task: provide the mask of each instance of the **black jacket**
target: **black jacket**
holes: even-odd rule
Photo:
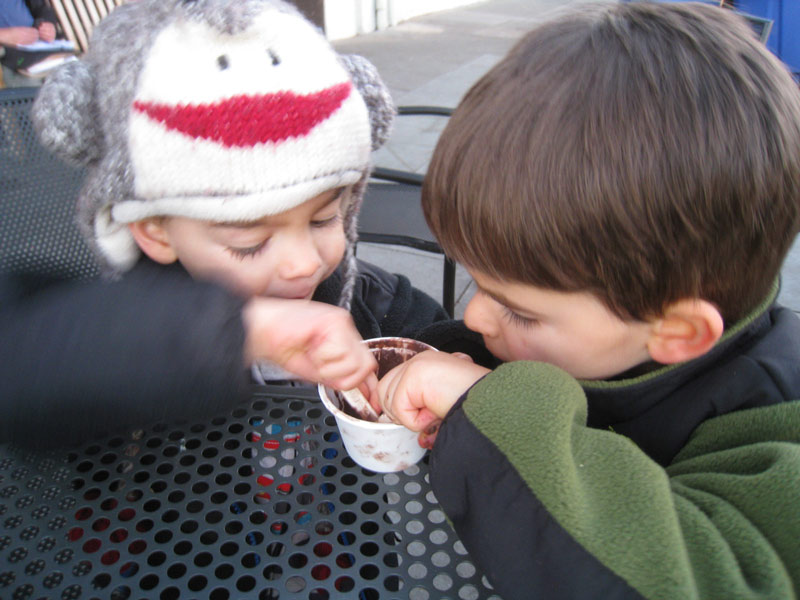
[[[105,433],[186,415],[207,416],[227,409],[246,398],[251,382],[243,357],[245,333],[241,319],[242,300],[215,285],[195,281],[178,265],[164,267],[144,258],[119,281],[54,282],[21,275],[0,275],[0,438],[29,446],[71,445]],[[413,335],[415,328],[446,317],[444,310],[429,297],[412,288],[408,280],[364,263],[357,283],[352,313],[358,328],[365,338],[383,335]],[[314,299],[335,304],[341,283],[338,272],[320,286]]]
[[[732,326],[712,351],[693,361],[607,381],[577,381],[550,364],[524,361],[503,364],[474,385],[454,406],[442,424],[429,460],[433,491],[466,548],[503,598],[787,598],[800,582],[799,521],[797,517],[797,490],[800,483],[800,372],[800,319],[788,309],[771,306],[774,294],[749,317]]]
[[[26,0],[26,3],[34,19],[34,25],[37,25],[42,22],[50,22],[57,26],[58,23],[56,14],[50,4],[47,0]]]

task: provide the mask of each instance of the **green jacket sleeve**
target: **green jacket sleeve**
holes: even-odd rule
[[[586,427],[586,398],[578,382],[559,369],[542,363],[519,362],[503,365],[477,383],[445,419],[431,457],[431,480],[437,497],[468,550],[503,598],[725,598],[794,598],[800,585],[800,516],[796,497],[800,481],[800,403],[792,402],[734,413],[704,422],[668,468],[656,464],[630,440],[618,434]]]

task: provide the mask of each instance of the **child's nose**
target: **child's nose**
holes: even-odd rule
[[[487,336],[493,336],[496,332],[496,322],[489,308],[487,300],[485,296],[479,292],[472,297],[465,308],[463,319],[468,328],[481,334]]]
[[[279,273],[282,278],[287,279],[296,279],[310,276],[316,273],[322,263],[319,252],[310,236],[306,235],[299,235],[291,239],[284,249],[284,254]]]

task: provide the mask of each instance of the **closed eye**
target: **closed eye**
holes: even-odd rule
[[[504,315],[512,325],[518,326],[524,328],[529,328],[537,325],[541,322],[538,320],[522,316],[505,306],[503,305]]]
[[[322,228],[334,225],[340,222],[342,219],[341,215],[337,213],[331,217],[324,219],[311,221],[311,226],[314,228]]]
[[[268,240],[264,240],[264,241],[254,246],[242,248],[236,247],[227,247],[226,250],[235,258],[239,260],[243,260],[246,258],[251,258],[257,255],[266,247]]]

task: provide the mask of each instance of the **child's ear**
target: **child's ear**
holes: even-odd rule
[[[169,236],[163,224],[163,219],[147,219],[128,224],[131,233],[142,252],[155,261],[162,264],[169,264],[177,261],[177,256],[170,242]]]
[[[723,334],[724,324],[719,310],[710,302],[699,299],[679,300],[668,306],[663,316],[655,320],[647,346],[650,356],[655,361],[664,364],[672,364],[697,358],[710,350]]]

